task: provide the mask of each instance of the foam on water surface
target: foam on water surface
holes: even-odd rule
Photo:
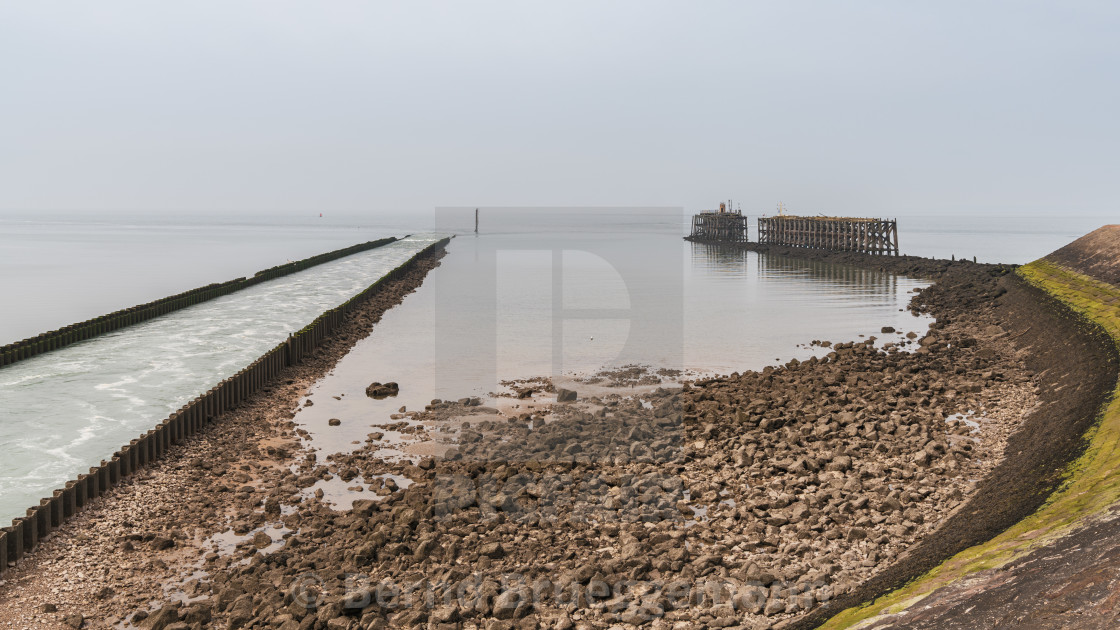
[[[327,310],[341,304],[437,239],[433,236],[418,236],[331,262],[21,362],[0,369],[0,442],[6,449],[0,472],[0,522],[7,522],[63,484],[109,456],[133,438],[150,429],[180,406],[246,365]]]

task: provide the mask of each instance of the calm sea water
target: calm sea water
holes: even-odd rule
[[[249,275],[266,268],[359,243],[421,230],[425,222],[405,225],[391,217],[376,221],[362,221],[351,218],[319,217],[286,217],[279,221],[264,217],[99,215],[95,217],[62,214],[43,216],[0,215],[0,301],[0,345],[94,317],[211,283]]]
[[[984,216],[980,215],[899,217],[900,247],[903,254],[940,258],[977,258],[978,262],[1024,264],[1035,260],[1108,223],[1116,223],[1116,218],[1105,219],[1098,216],[1084,216],[1070,213],[1057,216]]]
[[[5,455],[0,466],[0,522],[10,519],[78,474],[84,472],[196,396],[243,367],[330,308],[339,305],[432,242],[434,237],[418,236],[299,272],[0,369],[0,441]]]
[[[339,216],[329,212],[300,217],[185,215],[140,216],[132,214],[90,216],[79,214],[0,214],[0,345],[59,327],[209,283],[245,276],[267,267],[376,238],[434,229],[434,216]],[[1025,263],[1042,256],[1107,222],[1099,217],[1073,216],[1054,217],[916,216],[899,218],[901,250],[908,254],[949,258],[953,255],[989,262]],[[473,229],[473,211],[463,209],[455,229]],[[483,226],[490,232],[496,227],[492,209],[483,209]],[[680,230],[687,229],[683,215]]]
[[[402,404],[417,408],[433,398],[454,398],[497,390],[500,380],[533,376],[585,374],[606,366],[639,363],[709,372],[751,369],[813,352],[803,345],[814,339],[849,340],[879,334],[882,325],[921,332],[929,323],[902,310],[919,281],[864,270],[775,258],[681,241],[686,217],[673,210],[483,210],[482,234],[473,235],[473,210],[446,209],[422,220],[405,218],[203,219],[188,217],[83,219],[76,217],[0,218],[0,344],[196,286],[246,275],[276,264],[384,236],[418,232],[457,233],[448,256],[419,291],[393,310],[315,390],[327,394],[299,418],[314,432],[318,448],[340,452]],[[7,455],[0,467],[0,520],[7,520],[127,441],[324,310],[346,299],[435,237],[428,236],[349,258],[0,370],[0,444]],[[1098,226],[1100,219],[1067,219],[1055,233],[1050,221],[1000,219],[961,217],[950,219],[900,218],[902,251],[921,255],[977,257],[987,261],[1027,262]],[[401,382],[401,397],[375,402],[362,394],[373,380]],[[319,431],[329,417],[344,418],[343,430]]]
[[[905,311],[910,292],[926,283],[862,269],[789,260],[682,241],[676,220],[585,217],[569,225],[556,216],[523,218],[512,214],[501,217],[504,230],[453,238],[446,260],[414,295],[394,309],[312,390],[315,406],[302,408],[295,419],[312,434],[312,445],[326,453],[349,451],[371,431],[370,424],[387,423],[400,406],[418,410],[434,398],[454,399],[503,391],[502,380],[547,376],[565,379],[589,375],[604,368],[636,364],[706,373],[730,373],[810,356],[819,350],[805,345],[814,340],[900,339],[902,334],[882,335],[880,328],[891,325],[902,332],[927,330],[930,321]],[[399,396],[382,400],[367,399],[363,391],[371,381],[396,381],[402,385]],[[343,420],[340,427],[328,427],[331,417]]]

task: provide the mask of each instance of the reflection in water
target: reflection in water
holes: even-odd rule
[[[0,443],[6,448],[0,475],[0,522],[7,522],[51,491],[108,456],[187,401],[248,364],[327,309],[339,305],[434,241],[435,236],[417,236],[274,280],[8,366],[0,371]]]
[[[763,280],[782,282],[803,280],[823,282],[825,286],[845,291],[852,291],[858,294],[877,293],[888,294],[896,292],[898,278],[896,274],[849,265],[835,264],[819,260],[801,259],[747,250],[741,247],[699,242],[690,244],[691,265],[702,273],[714,275],[734,275],[745,276],[752,260],[757,268],[757,276]]]
[[[749,252],[741,247],[699,242],[690,242],[691,264],[693,268],[713,273],[746,272],[748,264]]]
[[[815,351],[803,345],[813,340],[847,341],[875,336],[885,343],[898,338],[879,332],[884,325],[894,327],[901,335],[911,331],[922,333],[931,319],[914,316],[906,310],[911,291],[927,283],[892,274],[821,262],[762,255],[738,248],[689,242],[686,261],[689,266],[686,276],[686,368],[724,372],[758,368],[793,358],[806,359]]]
[[[798,259],[763,253],[755,253],[759,277],[776,280],[803,279],[820,282],[836,290],[854,292],[860,294],[874,293],[893,294],[897,289],[898,276],[891,273],[846,265],[833,264],[817,260]]]
[[[681,240],[677,223],[664,230],[605,225],[600,230],[560,231],[526,225],[513,215],[502,216],[510,231],[453,238],[446,257],[415,294],[387,313],[368,338],[360,342],[313,390],[315,405],[300,411],[295,420],[312,435],[312,445],[325,454],[351,450],[363,442],[374,424],[381,432],[401,406],[415,411],[436,398],[453,400],[502,390],[501,380],[592,373],[606,366],[630,362],[709,373],[730,373],[812,356],[821,349],[808,347],[810,340],[850,341],[877,335],[884,342],[899,338],[879,332],[883,326],[922,333],[931,321],[905,312],[911,290],[927,283],[893,275],[819,263],[759,257],[755,252]],[[397,381],[402,387],[395,399],[378,401],[365,397],[364,388],[372,381]],[[329,427],[329,418],[341,418],[341,426]]]

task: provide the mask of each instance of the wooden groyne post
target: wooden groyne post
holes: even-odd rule
[[[758,219],[758,243],[763,244],[856,252],[877,255],[899,255],[897,223],[896,219],[831,217],[776,216]]]
[[[4,366],[142,322],[268,281],[361,252],[381,247],[400,240],[393,236],[344,248],[260,271],[250,278],[240,278],[218,284],[213,284],[75,324],[0,347],[0,367]]]
[[[287,368],[297,364],[330,338],[335,331],[346,323],[349,314],[381,291],[388,284],[403,277],[423,258],[434,255],[451,240],[445,238],[431,244],[342,304],[326,311],[306,326],[244,368],[186,404],[150,430],[124,445],[106,461],[82,474],[25,511],[27,516],[14,518],[11,526],[0,528],[0,576],[67,520],[143,467],[154,464],[168,455],[173,447],[203,430],[225,412],[232,410],[272,382]]]

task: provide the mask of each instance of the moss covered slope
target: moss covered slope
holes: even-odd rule
[[[1058,538],[1089,517],[1102,512],[1120,499],[1120,383],[1118,383],[1109,402],[1102,408],[1098,421],[1086,434],[1087,450],[1066,469],[1065,482],[1038,511],[991,540],[963,551],[904,587],[863,606],[843,611],[821,627],[828,629],[858,627],[863,622],[883,614],[895,613],[907,608],[939,588],[979,571],[1001,566],[1051,540]],[[1087,320],[1102,328],[1120,348],[1120,288],[1076,272],[1044,259],[1019,268],[1018,273],[1023,279],[1058,299]]]

